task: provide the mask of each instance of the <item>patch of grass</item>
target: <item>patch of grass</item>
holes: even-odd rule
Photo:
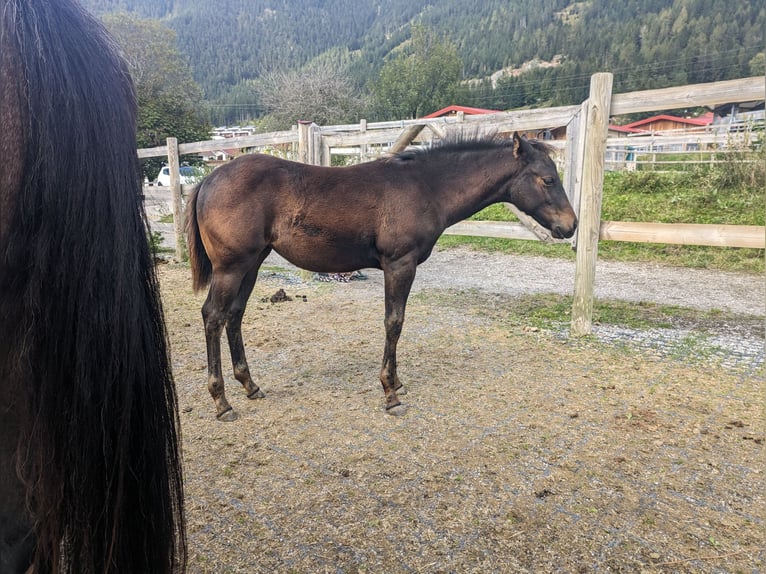
[[[733,314],[716,309],[712,310],[701,310],[670,305],[663,305],[646,302],[633,302],[614,300],[595,300],[593,308],[593,322],[597,324],[614,325],[632,329],[669,328],[692,325],[703,330],[709,325],[719,324],[728,320],[742,319]],[[557,329],[571,321],[572,296],[552,294],[535,294],[515,297],[512,305],[506,306],[513,311],[509,318],[511,322],[544,329]],[[753,322],[762,320],[754,317]]]
[[[710,359],[717,348],[710,345],[707,340],[709,338],[703,333],[690,333],[681,340],[675,347],[671,349],[670,357],[680,359],[694,355],[699,359]]]
[[[721,325],[738,325],[742,331],[763,336],[763,318],[715,309],[706,310],[647,302],[637,302],[608,299],[594,299],[592,320],[594,324],[609,325],[638,330],[683,328],[692,330],[701,341],[689,340],[690,345],[700,342],[710,333],[718,331]],[[463,291],[459,297],[451,290],[412,294],[410,301],[428,301],[446,307],[459,305],[464,308],[468,300],[478,304],[476,308],[491,309],[493,320],[500,321],[511,327],[528,327],[550,331],[557,331],[568,327],[571,321],[573,296],[550,293],[541,293],[502,297],[483,293],[477,290]]]
[[[762,184],[765,178],[761,164],[745,164],[733,162],[713,168],[701,168],[690,171],[666,173],[648,172],[612,172],[605,175],[601,220],[671,223],[691,223],[749,225],[764,225],[765,214]],[[759,273],[764,272],[764,252],[760,249],[730,248],[603,241],[599,243],[599,257],[608,260],[653,262],[683,267],[702,268]],[[443,248],[469,246],[480,250],[527,255],[574,259],[575,255],[568,245],[558,244],[549,245],[535,241],[458,236],[441,236],[438,245]],[[517,221],[516,217],[501,204],[496,204],[474,215],[471,219],[493,221]]]
[[[721,183],[714,170],[699,170],[692,172],[663,173],[643,172],[608,172],[605,177],[602,210],[602,219],[620,221],[646,221],[666,223],[700,223],[746,225],[764,225],[764,205],[762,189],[737,186]]]

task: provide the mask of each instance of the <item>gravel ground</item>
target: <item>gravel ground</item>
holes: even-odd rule
[[[446,276],[460,282],[480,268],[471,261],[477,255],[485,274],[495,257],[451,250],[426,263],[410,300],[399,355],[407,413],[400,417],[386,416],[377,375],[383,342],[381,273],[367,270],[368,280],[348,283],[305,281],[275,257],[261,275],[243,322],[243,336],[253,372],[267,397],[249,402],[230,375],[228,353],[223,354],[229,397],[240,418],[232,423],[217,423],[205,383],[205,344],[199,312],[205,293],[192,294],[187,265],[159,267],[181,413],[191,573],[388,574],[630,572],[653,573],[759,573],[764,563],[762,374],[697,361],[685,354],[671,359],[589,339],[575,340],[531,327],[508,314],[517,297],[475,286],[452,290]],[[658,345],[659,331],[645,330],[628,335]],[[272,304],[269,297],[282,288],[293,300]],[[524,260],[502,258],[505,267],[523,268]],[[438,270],[440,259],[456,256],[453,264]],[[437,283],[428,288],[429,273]]]
[[[717,309],[743,314],[764,315],[764,276],[696,269],[687,269],[648,264],[601,261],[597,264],[595,294],[597,298],[676,305],[706,310]],[[451,286],[457,289],[476,289],[513,295],[546,292],[568,295],[572,293],[575,273],[575,262],[546,258],[485,253],[466,249],[456,249],[436,252],[418,270],[415,289],[444,287],[444,277],[450,268],[459,271],[450,277]]]

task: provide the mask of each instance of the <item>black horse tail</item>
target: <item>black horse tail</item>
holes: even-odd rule
[[[36,541],[33,571],[43,573],[164,573],[185,570],[186,552],[179,422],[157,279],[148,245],[136,145],[136,97],[125,65],[102,26],[71,0],[0,0],[0,39],[15,77],[7,78],[19,87],[21,109],[2,109],[3,122],[14,111],[22,119],[23,181],[16,197],[7,197],[18,190],[0,190],[5,212],[0,212],[0,322],[5,323],[0,334],[14,337],[4,342],[6,370],[15,386],[13,409],[22,414],[16,468],[25,486]]]
[[[204,186],[204,180],[194,189],[188,199],[186,215],[186,224],[187,242],[189,253],[189,258],[192,276],[192,285],[195,292],[200,290],[209,284],[212,276],[212,264],[203,244],[199,230],[197,215],[197,200],[200,189]]]

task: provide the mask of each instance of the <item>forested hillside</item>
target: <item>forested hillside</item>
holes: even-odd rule
[[[228,0],[222,3],[205,0],[84,0],[85,5],[100,14],[125,10],[147,18],[156,18],[177,32],[180,51],[188,57],[192,70],[208,101],[224,112],[228,106],[257,115],[260,109],[246,88],[247,82],[270,72],[297,69],[319,58],[330,58],[335,66],[342,67],[360,90],[368,89],[388,57],[397,53],[409,38],[411,23],[419,23],[456,48],[462,63],[464,80],[475,79],[461,96],[461,104],[502,109],[531,105],[557,105],[579,102],[587,91],[589,75],[597,71],[614,72],[616,92],[743,77],[763,72],[763,32],[766,22],[764,2],[719,0],[597,0],[574,2],[567,0],[485,0],[476,3],[463,0]],[[489,75],[503,68],[517,68],[532,61],[553,62],[555,66],[531,68],[523,74],[501,76],[490,82]]]

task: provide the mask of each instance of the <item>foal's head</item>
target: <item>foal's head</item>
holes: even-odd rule
[[[508,184],[507,194],[511,203],[551,231],[552,236],[556,238],[568,238],[573,235],[577,225],[577,218],[567,197],[555,165],[550,155],[554,149],[541,142],[529,141],[514,133],[512,144],[512,152],[515,159],[522,165]]]

